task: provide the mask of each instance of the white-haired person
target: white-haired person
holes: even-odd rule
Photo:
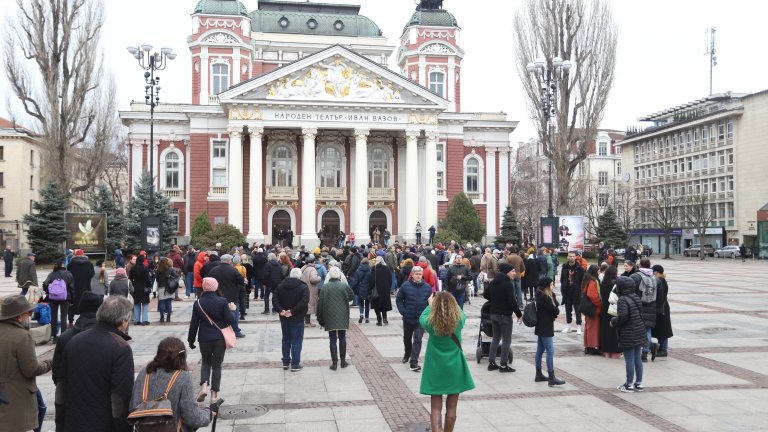
[[[301,279],[301,269],[295,268],[290,271],[289,276],[278,285],[272,299],[273,307],[280,316],[282,335],[282,359],[283,369],[286,370],[290,368],[291,372],[297,372],[303,369],[300,363],[304,331],[304,318],[307,313],[310,295],[308,286]]]
[[[316,307],[318,323],[329,333],[331,360],[330,370],[336,370],[339,358],[341,361],[341,368],[349,366],[346,360],[346,332],[349,327],[349,302],[353,300],[354,293],[347,283],[341,281],[341,270],[336,267],[332,267],[329,272],[329,281],[323,284],[323,288],[320,292]]]

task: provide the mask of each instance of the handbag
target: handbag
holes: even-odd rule
[[[237,338],[234,330],[231,325],[228,325],[224,328],[220,328],[207,314],[203,309],[198,299],[197,303],[198,307],[203,314],[208,320],[211,325],[212,326],[220,330],[224,338],[225,344],[227,349],[235,347],[237,342]]]
[[[528,327],[536,327],[538,319],[537,314],[537,306],[535,300],[530,300],[526,305],[523,311],[523,315],[522,319],[524,324]]]
[[[374,271],[373,280],[374,278],[373,288],[370,295],[370,300],[373,304],[373,302],[377,302],[379,299],[379,294],[377,286],[377,282],[376,273],[377,270],[374,266]]]
[[[175,426],[173,420],[173,409],[171,401],[167,398],[169,393],[181,372],[177,370],[172,376],[163,394],[158,399],[148,400],[150,374],[147,372],[144,382],[142,401],[127,417],[129,423],[132,424],[137,432],[177,432],[181,430],[182,420],[180,416]]]
[[[618,313],[617,309],[618,297],[614,287],[610,293],[609,298],[609,306],[607,312],[607,314],[615,317]]]
[[[587,292],[582,292],[580,301],[579,312],[589,317],[594,317],[596,313],[596,310],[595,306],[585,293]]]

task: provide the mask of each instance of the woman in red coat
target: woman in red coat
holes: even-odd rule
[[[598,267],[595,265],[590,265],[587,270],[582,283],[581,291],[586,294],[587,299],[595,306],[595,314],[591,317],[585,315],[584,344],[584,350],[585,354],[599,354],[600,338],[600,318],[602,307],[598,282]]]

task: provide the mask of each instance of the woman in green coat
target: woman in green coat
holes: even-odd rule
[[[429,304],[420,317],[420,324],[430,335],[425,357],[420,389],[420,394],[431,395],[431,424],[433,432],[452,432],[455,426],[457,406],[460,393],[473,389],[475,385],[461,347],[461,332],[466,320],[465,314],[459,307],[453,295],[444,290],[433,294],[429,299]],[[446,395],[445,427],[443,430],[442,417],[443,395]]]
[[[349,327],[349,304],[354,298],[354,293],[347,283],[341,280],[341,270],[337,267],[331,267],[328,276],[329,280],[324,283],[317,302],[316,310],[318,323],[329,332],[331,358],[332,362],[330,369],[336,371],[339,354],[341,358],[341,367],[346,368],[349,364],[346,360],[346,332]],[[337,353],[337,339],[340,352]]]

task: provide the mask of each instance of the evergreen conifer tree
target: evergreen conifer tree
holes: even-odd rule
[[[444,242],[454,240],[462,244],[466,242],[480,242],[485,232],[485,229],[475,208],[470,199],[463,193],[458,193],[452,200],[446,212],[445,217],[439,222],[439,230],[435,241]]]
[[[95,192],[91,197],[91,207],[94,213],[106,213],[107,217],[107,233],[106,246],[108,259],[114,259],[114,250],[126,241],[125,222],[125,216],[121,208],[116,202],[113,195],[105,184],[99,184]]]
[[[135,192],[129,203],[128,212],[125,220],[126,240],[125,244],[128,251],[134,253],[142,249],[142,234],[141,230],[142,218],[149,214],[149,193],[151,182],[148,172],[144,171],[136,184]],[[159,217],[162,226],[163,236],[160,249],[162,251],[167,251],[170,247],[171,239],[173,235],[174,223],[171,212],[170,200],[162,194],[156,191],[154,195],[154,204],[155,209],[154,214]]]
[[[235,226],[228,224],[217,224],[212,230],[201,236],[196,244],[199,247],[203,249],[211,249],[218,243],[222,243],[222,250],[229,250],[233,247],[240,246],[245,242],[245,236]]]
[[[55,183],[50,181],[40,190],[40,200],[32,203],[33,212],[24,216],[23,220],[27,226],[26,231],[30,247],[35,254],[37,262],[49,262],[64,256],[63,246],[67,236],[67,232],[64,220],[64,215],[69,205],[68,200]]]
[[[511,205],[508,205],[505,210],[500,231],[500,235],[496,238],[496,242],[505,244],[508,243],[513,243],[522,244],[522,235],[519,229],[515,211]]]
[[[598,225],[596,229],[598,240],[603,242],[610,247],[615,248],[625,246],[627,241],[627,234],[621,226],[614,210],[609,206],[603,214],[598,217]]]
[[[202,238],[213,230],[213,228],[208,218],[207,211],[203,210],[203,212],[197,215],[194,220],[191,231],[191,244],[197,247],[202,247],[204,246],[200,243]]]

